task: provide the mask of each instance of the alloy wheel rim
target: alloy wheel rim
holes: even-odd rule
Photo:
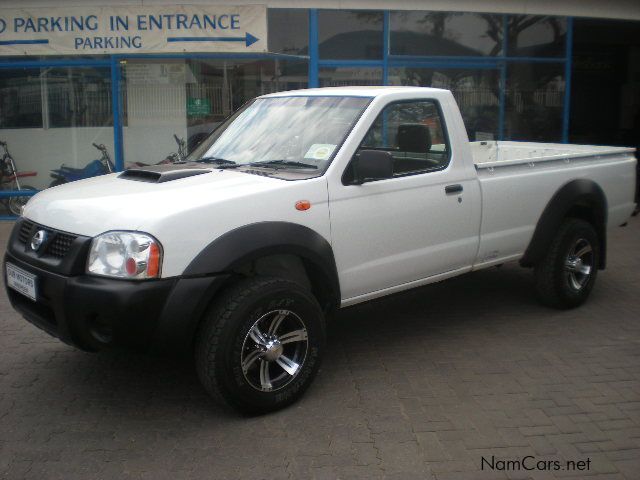
[[[281,309],[267,312],[256,320],[245,337],[242,347],[240,363],[245,380],[255,389],[264,392],[271,392],[285,387],[295,379],[301,370],[305,361],[308,348],[308,334],[305,324],[297,314],[289,310]]]
[[[566,259],[564,268],[566,278],[570,287],[576,291],[582,290],[588,283],[593,270],[593,249],[589,241],[583,238],[579,238],[574,243],[570,250],[570,252]]]

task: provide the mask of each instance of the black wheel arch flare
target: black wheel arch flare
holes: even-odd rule
[[[601,187],[592,180],[582,179],[577,179],[564,184],[553,196],[546,206],[538,221],[532,238],[520,262],[522,266],[529,267],[534,266],[544,258],[555,235],[563,221],[569,216],[576,216],[591,222],[596,230],[600,243],[600,259],[598,267],[603,270],[606,265],[606,232],[608,208],[605,194]]]
[[[191,262],[184,271],[184,276],[189,277],[231,272],[237,267],[253,260],[272,255],[285,254],[297,256],[314,271],[309,274],[319,275],[324,288],[329,288],[332,306],[340,306],[340,288],[335,259],[331,245],[323,236],[308,227],[290,222],[267,221],[250,224],[231,230],[209,243]]]

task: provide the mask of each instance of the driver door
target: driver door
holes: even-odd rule
[[[389,151],[393,157],[393,177],[364,183],[360,185],[352,184],[355,174],[356,162],[351,161],[344,173],[341,184],[330,185],[332,240],[341,286],[343,306],[416,285],[427,278],[471,268],[477,247],[479,226],[479,211],[471,202],[480,197],[477,179],[461,166],[463,159],[457,157],[448,140],[439,103],[435,100],[422,99],[389,103],[382,111],[372,125],[358,149]]]

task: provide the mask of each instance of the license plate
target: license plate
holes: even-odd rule
[[[25,271],[9,263],[6,264],[7,281],[7,285],[11,288],[35,301],[36,299],[36,276]]]

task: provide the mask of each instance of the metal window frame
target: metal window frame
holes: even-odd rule
[[[573,62],[573,37],[574,17],[567,17],[567,28],[565,50],[565,92],[563,112],[562,143],[569,143],[569,138],[570,119],[571,97],[572,72]]]
[[[499,71],[500,81],[498,140],[505,140],[507,74],[510,63],[547,63],[564,65],[565,88],[563,102],[563,113],[561,135],[562,143],[567,143],[569,139],[573,34],[573,17],[566,16],[567,28],[565,39],[565,55],[557,57],[524,57],[508,55],[508,22],[512,14],[502,14],[502,26],[503,30],[501,54],[494,56],[423,56],[391,54],[391,18],[392,10],[383,10],[383,47],[382,58],[378,60],[343,60],[319,58],[318,31],[318,9],[309,9],[309,41],[310,47],[309,86],[319,86],[319,68],[324,67],[340,67],[383,68],[383,85],[389,85],[388,68],[402,66],[435,68],[468,69],[495,69]]]

